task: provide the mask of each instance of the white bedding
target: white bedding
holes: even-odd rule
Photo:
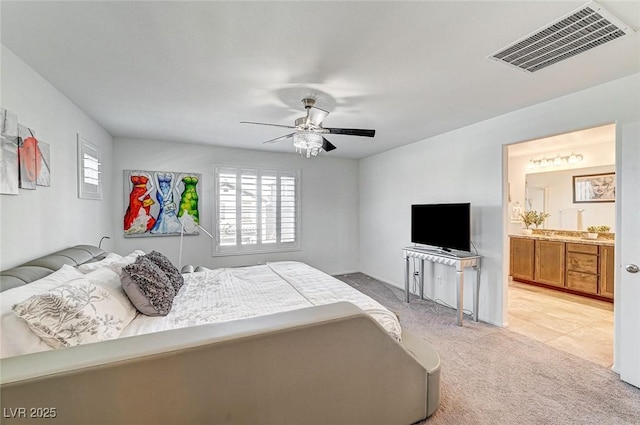
[[[122,331],[121,337],[137,335],[202,324],[220,322],[275,313],[341,301],[351,302],[369,314],[382,325],[389,334],[399,340],[401,335],[401,328],[396,316],[376,301],[344,283],[303,263],[295,262],[278,262],[263,265],[241,268],[221,269],[185,274],[185,283],[175,299],[170,313],[163,317],[151,317],[139,315]]]

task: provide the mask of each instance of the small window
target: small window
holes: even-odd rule
[[[101,165],[100,160],[100,152],[98,148],[84,139],[78,133],[78,197],[85,199],[93,199],[100,200],[102,196]]]
[[[283,251],[297,249],[299,245],[299,171],[291,171],[215,165],[214,169],[215,181],[215,206],[216,240],[215,255],[254,252]]]

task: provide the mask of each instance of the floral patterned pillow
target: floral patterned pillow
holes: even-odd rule
[[[31,330],[50,346],[54,348],[60,348],[101,341],[117,338],[125,326],[134,318],[130,311],[131,306],[125,295],[120,288],[116,288],[83,278],[78,278],[44,293],[33,296],[13,306],[14,312],[21,318],[26,321]]]
[[[42,351],[52,350],[52,347],[47,344],[29,328],[28,324],[13,311],[13,306],[33,296],[47,292],[57,287],[84,276],[76,268],[65,264],[61,269],[45,277],[34,282],[4,291],[0,295],[0,357],[2,358]]]
[[[161,269],[166,275],[169,279],[171,283],[174,288],[176,295],[184,284],[184,279],[182,275],[179,270],[175,267],[167,257],[160,253],[156,251],[152,251],[144,256],[149,259]]]

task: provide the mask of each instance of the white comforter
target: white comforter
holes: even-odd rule
[[[185,284],[176,297],[170,313],[163,317],[151,317],[139,315],[122,331],[121,337],[131,336],[196,325],[219,322],[270,314],[341,301],[351,302],[373,317],[395,338],[399,340],[401,335],[401,328],[396,316],[376,301],[344,283],[326,274],[303,263],[295,262],[279,262],[242,268],[221,269],[185,274]]]

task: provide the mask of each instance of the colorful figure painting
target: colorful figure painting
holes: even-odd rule
[[[17,195],[19,186],[18,151],[18,128],[17,115],[12,113],[4,108],[0,108],[0,194],[6,194]]]
[[[154,175],[157,186],[156,197],[159,209],[155,224],[151,230],[151,234],[162,234],[181,233],[182,224],[179,220],[177,215],[178,209],[176,202],[174,200],[174,193],[176,189],[176,179],[174,173],[163,173],[155,172]]]
[[[198,177],[191,175],[187,175],[181,178],[184,188],[181,196],[179,212],[179,217],[183,217],[185,215],[190,215],[195,223],[199,225],[198,198],[197,189]]]
[[[200,174],[176,172],[131,170],[124,170],[125,210],[123,228],[125,237],[180,235],[182,232],[186,235],[194,235],[199,234],[198,228],[199,220],[198,189],[197,185],[200,179]]]
[[[153,181],[149,173],[142,171],[132,171],[127,176],[125,171],[125,176],[130,184],[128,206],[124,218],[124,228],[125,234],[139,234],[147,232],[151,230],[155,224],[155,218],[151,216],[151,206],[155,203],[149,195],[154,189]]]

